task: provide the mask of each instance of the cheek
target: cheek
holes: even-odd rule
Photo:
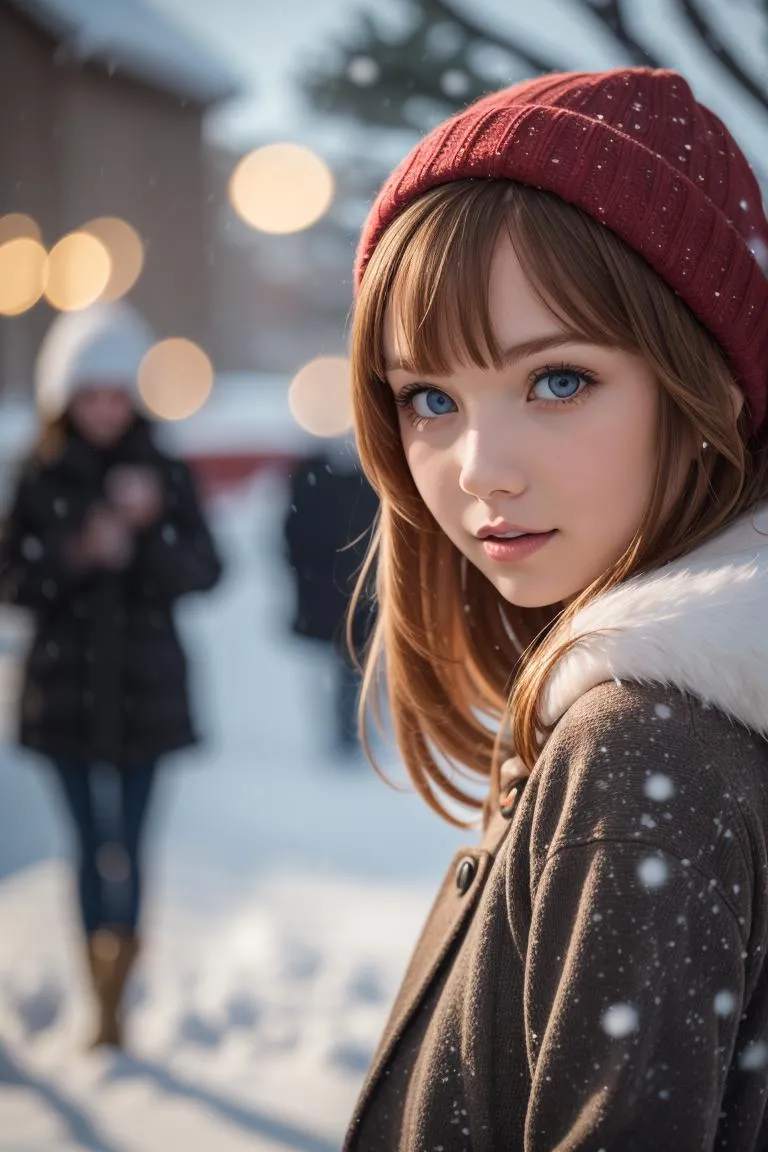
[[[417,485],[419,476],[427,474],[433,464],[432,456],[423,440],[408,434],[407,429],[402,435],[403,451],[410,471]]]
[[[573,453],[563,474],[572,476],[571,495],[584,509],[592,520],[602,520],[606,527],[624,519],[635,521],[642,515],[650,495],[656,467],[655,405],[641,403],[627,405],[621,413],[611,413],[612,418],[589,430],[588,434],[576,444],[577,458]]]
[[[94,428],[98,428],[98,423],[94,420],[93,415],[89,410],[85,409],[73,414],[72,420],[75,426],[83,435],[89,436],[93,434]]]
[[[415,436],[407,437],[404,433],[403,442],[405,457],[414,482],[426,506],[441,526],[451,505],[455,505],[457,491],[457,479],[453,474],[448,454],[435,449],[422,437]]]

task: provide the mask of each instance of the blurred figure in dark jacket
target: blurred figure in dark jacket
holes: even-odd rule
[[[346,629],[348,609],[370,539],[379,501],[361,470],[353,443],[349,438],[339,438],[301,460],[292,471],[284,533],[288,560],[295,578],[295,613],[292,626],[295,634],[327,644],[334,658],[334,753],[346,760],[359,749],[357,714],[360,674],[348,647]],[[358,605],[352,621],[352,647],[356,656],[363,652],[373,620],[373,601],[365,596]]]
[[[38,400],[43,422],[38,443],[23,465],[0,549],[0,599],[33,612],[33,639],[26,663],[18,722],[18,741],[51,761],[76,832],[79,858],[79,899],[92,980],[101,1013],[94,1043],[121,1044],[121,994],[137,954],[141,887],[139,848],[159,758],[196,741],[188,700],[186,660],[173,621],[172,604],[181,595],[214,587],[221,567],[187,467],[160,450],[137,399],[138,365],[154,339],[142,317],[123,302],[58,316],[47,333],[38,360]],[[102,793],[109,778],[116,787],[117,819],[108,827]]]

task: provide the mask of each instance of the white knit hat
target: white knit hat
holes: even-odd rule
[[[83,310],[60,314],[50,326],[41,344],[36,362],[35,381],[38,409],[45,418],[54,419],[64,413],[76,394],[95,385],[113,387],[129,393],[134,403],[139,407],[138,372],[142,359],[155,342],[153,332],[144,318],[126,301],[97,303]]]

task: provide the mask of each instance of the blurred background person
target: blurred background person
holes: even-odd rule
[[[360,661],[373,621],[373,603],[366,598],[357,605],[350,626],[351,652],[347,634],[347,615],[355,585],[366,552],[378,506],[377,497],[362,472],[352,438],[340,436],[305,456],[292,470],[289,484],[288,507],[284,523],[285,552],[294,579],[294,612],[291,630],[297,635],[326,645],[332,662],[333,692],[331,754],[343,762],[353,759],[359,748],[357,717],[360,675],[355,656]]]
[[[220,564],[186,465],[162,452],[138,404],[137,373],[154,337],[144,319],[128,303],[101,303],[81,312],[62,314],[50,326],[39,353],[37,385],[42,424],[37,444],[23,465],[0,548],[0,600],[32,610],[34,624],[17,719],[17,740],[48,759],[73,826],[77,843],[79,903],[91,979],[100,1012],[94,1044],[122,1044],[121,1003],[125,985],[138,952],[142,881],[139,853],[159,758],[196,741],[188,700],[186,662],[172,616],[172,604],[182,594],[211,589],[220,577]]]

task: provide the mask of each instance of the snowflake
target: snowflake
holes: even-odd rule
[[[347,70],[348,79],[354,84],[361,87],[367,87],[373,85],[380,77],[380,68],[378,64],[373,58],[366,56],[356,56],[350,60]]]
[[[768,1044],[763,1040],[759,1040],[751,1043],[742,1051],[739,1057],[739,1066],[742,1071],[755,1071],[763,1069],[768,1062]]]
[[[666,775],[662,773],[654,773],[645,780],[644,790],[645,794],[649,799],[660,802],[670,799],[674,794],[674,785],[671,779]]]
[[[625,1003],[617,1003],[610,1006],[603,1014],[601,1022],[604,1031],[613,1038],[624,1038],[638,1029],[639,1019],[637,1011],[632,1005]]]
[[[648,888],[657,888],[662,886],[668,881],[669,871],[666,862],[658,856],[650,856],[640,862],[637,869],[638,876],[642,884]]]
[[[717,1016],[726,1016],[730,1015],[734,1012],[736,1005],[736,998],[732,991],[726,990],[721,990],[716,995],[714,999],[714,1010]]]

